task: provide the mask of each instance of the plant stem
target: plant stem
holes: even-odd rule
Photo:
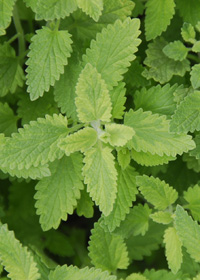
[[[13,12],[13,17],[14,23],[18,36],[18,55],[21,56],[24,52],[25,54],[25,44],[24,33],[20,20],[18,13],[17,6],[15,5]]]
[[[18,32],[17,34],[16,34],[7,41],[8,44],[10,44],[17,39],[20,35]]]
[[[198,63],[200,63],[200,59],[196,56],[192,54],[188,54],[187,57],[188,58]]]

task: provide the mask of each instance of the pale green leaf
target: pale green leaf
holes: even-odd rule
[[[160,115],[166,115],[169,119],[174,112],[176,108],[176,103],[174,100],[174,92],[177,90],[178,86],[177,84],[170,86],[170,84],[166,84],[165,86],[161,87],[160,85],[154,86],[150,88],[147,90],[146,88],[142,88],[140,91],[136,91],[134,98],[135,110],[141,108],[145,111],[151,111],[152,113],[156,113]]]
[[[14,93],[17,87],[18,86],[22,87],[23,86],[24,74],[22,69],[19,63],[19,58],[16,57],[14,49],[8,44],[5,43],[4,45],[0,45],[0,97],[6,96],[5,95],[9,92]]]
[[[181,250],[182,244],[178,236],[175,228],[171,227],[169,227],[169,228],[165,230],[164,236],[165,252],[168,264],[169,267],[174,274],[176,274],[179,270],[181,266],[182,260],[182,248]]]
[[[188,278],[186,273],[186,279],[182,274],[182,272],[178,272],[175,276],[172,272],[167,271],[169,270],[164,269],[158,270],[152,269],[150,270],[145,270],[144,274],[147,278],[149,280],[179,280],[179,279],[184,280],[191,280],[189,279]]]
[[[200,280],[200,274],[199,274],[194,278],[192,279],[194,280]]]
[[[171,187],[166,183],[158,178],[154,178],[153,176],[149,177],[145,175],[141,176],[137,176],[136,179],[137,184],[139,187],[139,189],[146,200],[154,205],[156,209],[161,210],[165,210],[165,209],[176,201],[178,197],[178,194],[176,190]]]
[[[148,280],[146,277],[140,274],[136,273],[133,273],[127,277],[126,280]]]
[[[26,71],[27,73],[27,83],[28,87],[27,91],[30,92],[30,97],[32,101],[43,95],[45,91],[49,91],[50,86],[54,85],[56,80],[59,80],[60,74],[64,74],[64,66],[68,64],[68,58],[70,57],[72,50],[71,46],[72,40],[70,39],[71,35],[66,31],[51,30],[51,29],[47,27],[43,27],[41,30],[37,30],[37,34],[32,37],[32,42],[30,46],[30,51],[28,54],[29,58],[26,63],[28,66]],[[45,48],[43,47],[45,44]]]
[[[182,61],[176,61],[167,57],[162,50],[167,44],[167,43],[163,38],[159,38],[154,41],[148,45],[148,49],[146,51],[147,56],[144,61],[144,64],[147,66],[142,75],[148,79],[154,79],[154,80],[163,84],[169,81],[174,76],[172,75],[184,76],[186,72],[190,70],[190,64],[189,62],[186,58]]]
[[[187,154],[183,154],[182,161],[183,159],[184,163],[185,161],[188,169],[191,169],[198,173],[200,172],[200,159],[196,159],[196,157],[194,156],[189,155],[191,154],[185,153]]]
[[[192,156],[196,157],[196,159],[200,159],[200,134],[196,134],[195,138],[194,139],[196,146],[196,148],[189,152],[191,153],[188,153]]]
[[[126,101],[125,93],[126,93],[125,83],[121,82],[109,92],[112,104],[112,117],[118,119],[122,119],[122,118],[124,114],[125,107],[124,105]]]
[[[124,146],[128,141],[132,139],[133,135],[135,134],[133,129],[130,127],[121,124],[117,124],[114,123],[110,124],[106,124],[105,127],[105,137],[104,134],[101,138],[104,142],[109,143],[113,146]]]
[[[17,116],[15,116],[13,111],[9,106],[7,103],[0,103],[0,133],[4,133],[6,137],[7,136],[10,136],[12,132],[17,132]]]
[[[85,152],[87,150],[91,147],[94,146],[97,141],[97,133],[95,129],[88,127],[86,127],[70,135],[63,139],[62,138],[60,142],[58,145],[61,150],[62,150],[68,155],[77,151]]]
[[[189,0],[191,1],[185,0],[176,0],[176,4],[177,8],[178,9],[180,14],[183,18],[184,22],[191,23],[192,25],[196,25],[200,18],[200,0]]]
[[[174,0],[158,0],[160,1],[154,0],[148,0],[146,4],[146,9],[145,28],[145,32],[147,40],[155,39],[158,35],[159,37],[163,31],[166,31],[168,25],[169,25],[172,18],[175,13],[175,5]]]
[[[134,53],[137,51],[137,47],[141,41],[137,38],[140,33],[139,29],[140,21],[137,19],[132,19],[128,18],[123,22],[118,20],[112,25],[108,25],[107,28],[103,29],[101,33],[97,34],[96,41],[92,41],[89,49],[87,49],[86,53],[83,57],[84,64],[90,63],[94,67],[95,67],[105,81],[108,86],[109,90],[118,84],[123,78],[123,74],[127,71],[131,61],[135,59]]]
[[[187,209],[189,209],[191,212],[194,219],[200,221],[200,186],[198,185],[196,185],[193,187],[188,188],[188,190],[184,192],[184,199],[188,202]]]
[[[79,76],[82,69],[82,68],[78,59],[77,60],[77,55],[76,53],[71,55],[73,56],[69,58],[69,62],[67,66],[65,66],[64,70],[64,74],[60,76],[60,78],[55,84],[54,91],[55,101],[57,102],[58,106],[63,114],[66,114],[67,117],[71,117],[76,120],[77,120],[77,116],[75,103],[75,99],[76,93],[75,95],[76,86],[78,79]]]
[[[182,27],[181,30],[181,34],[184,41],[189,42],[193,44],[196,40],[195,39],[196,33],[194,28],[190,23],[184,22]]]
[[[11,138],[6,138],[5,142],[0,147],[1,154],[0,163],[0,167],[4,168],[15,169],[28,169],[32,166],[36,167],[47,163],[53,161],[57,158],[61,158],[64,153],[56,146],[61,138],[65,138],[68,134],[67,121],[66,117],[59,115],[54,115],[53,117],[46,115],[46,118],[40,118],[36,121],[32,121],[29,125],[24,125],[24,128],[20,128],[18,133],[13,133]]]
[[[93,20],[97,22],[102,13],[103,7],[103,0],[77,0],[78,7],[82,9],[86,14],[93,18]]]
[[[85,152],[85,156],[84,161],[85,164],[83,168],[84,182],[87,186],[87,190],[92,198],[99,207],[105,216],[108,216],[112,210],[114,202],[116,197],[117,187],[117,172],[115,168],[114,161],[114,157],[111,152],[111,149],[107,147],[101,147],[99,143],[98,145]]]
[[[192,51],[197,53],[200,52],[200,41],[196,41],[193,46],[192,49]]]
[[[89,196],[89,195],[86,191],[86,189],[85,189],[81,191],[81,198],[78,200],[76,212],[77,212],[78,216],[83,216],[87,218],[89,218],[93,217],[94,213],[94,209],[93,208],[94,204]]]
[[[5,35],[5,30],[10,24],[13,11],[14,3],[15,5],[16,0],[0,0],[0,36],[3,35]]]
[[[131,151],[131,155],[132,159],[138,163],[139,164],[145,166],[155,166],[162,165],[168,163],[168,162],[177,159],[174,157],[165,155],[161,156],[160,156],[156,154],[153,155],[149,152],[144,152],[142,151],[138,152],[132,149]]]
[[[200,129],[200,108],[199,104],[200,100],[200,91],[194,91],[194,92],[186,96],[185,98],[178,107],[175,113],[172,117],[172,119],[170,123],[170,130],[175,132],[180,133],[194,132],[195,130],[199,131]]]
[[[200,64],[195,64],[192,68],[190,75],[191,73],[191,83],[194,89],[196,89],[200,87]]]
[[[173,221],[172,214],[169,212],[157,211],[159,212],[156,212],[150,215],[150,218],[155,222],[161,224],[169,224]]]
[[[116,270],[117,269],[126,269],[129,263],[127,248],[123,239],[121,236],[113,234],[109,232],[105,232],[103,228],[97,223],[95,223],[94,228],[91,232],[92,234],[90,237],[89,245],[88,250],[89,248],[89,256],[91,259],[92,264],[101,269],[110,271],[111,272]]]
[[[121,224],[119,228],[120,229],[116,229],[115,232],[121,235],[125,238],[129,238],[131,235],[135,236],[140,235],[144,236],[147,231],[148,231],[149,225],[149,215],[151,214],[151,210],[148,206],[147,204],[141,205],[142,204],[138,204],[131,209],[129,214],[126,217],[126,218]]]
[[[122,170],[118,165],[117,168],[118,175],[117,186],[117,197],[114,204],[112,212],[106,217],[104,217],[104,221],[108,228],[110,232],[114,231],[114,229],[120,225],[121,221],[123,221],[129,212],[133,202],[134,201],[136,200],[136,195],[138,191],[136,187],[136,175],[138,174],[134,169],[133,167],[129,166],[124,170]]]
[[[64,156],[61,160],[58,160],[52,163],[50,167],[51,172],[51,176],[43,179],[35,186],[37,191],[35,197],[34,197],[37,201],[35,205],[37,209],[37,214],[40,215],[40,221],[43,231],[48,230],[52,227],[56,229],[59,225],[61,220],[67,220],[67,214],[72,214],[75,206],[77,205],[77,201],[80,197],[80,191],[83,187],[81,172],[82,166],[82,158],[80,154],[74,154],[68,157]]]
[[[9,274],[7,275],[13,280],[28,280],[26,279],[32,280],[36,280],[40,279],[40,274],[39,276],[38,270],[32,256],[31,255],[28,251],[26,247],[22,247],[22,246],[19,241],[15,238],[13,231],[9,231],[6,224],[0,226],[0,258],[5,269]]]
[[[187,251],[190,255],[196,262],[200,262],[200,227],[197,223],[197,222],[192,220],[192,219],[183,208],[179,205],[178,205],[176,209],[175,216],[175,227],[184,247],[188,250]]]
[[[126,148],[121,148],[117,149],[117,158],[118,162],[122,169],[126,169],[126,168],[130,163],[131,159],[130,155],[130,151]]]
[[[104,121],[109,122],[111,117],[111,110],[112,110],[110,97],[105,81],[101,77],[101,76],[97,71],[91,64],[87,64],[81,73],[79,77],[78,82],[76,88],[76,92],[77,98],[76,96],[75,102],[77,109],[78,117],[81,122],[91,122],[96,120],[100,120]]]
[[[176,61],[183,61],[187,56],[188,52],[188,48],[180,41],[175,41],[166,45],[163,49],[164,54],[170,58],[175,60]]]
[[[116,276],[111,276],[107,271],[103,272],[99,269],[92,268],[90,269],[87,267],[80,269],[74,266],[75,267],[71,266],[67,267],[67,265],[63,265],[65,266],[57,266],[55,270],[50,272],[49,278],[47,279],[52,280],[77,280],[116,280]]]
[[[169,132],[169,122],[165,116],[160,116],[156,114],[152,114],[151,112],[143,112],[141,108],[135,112],[131,109],[125,116],[124,124],[133,128],[135,132],[134,136],[130,142],[130,146],[138,152],[142,151],[145,152],[149,152],[152,154],[156,154],[160,156],[166,155],[175,157],[178,154],[182,155],[182,153],[192,149],[196,146],[190,136],[185,134],[179,134],[179,135],[175,133]]]

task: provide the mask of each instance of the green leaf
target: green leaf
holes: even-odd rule
[[[103,7],[103,0],[77,0],[78,7],[82,9],[86,14],[93,18],[93,20],[97,22],[102,13]]]
[[[129,263],[128,253],[127,250],[126,246],[122,237],[118,235],[115,235],[109,232],[105,232],[101,226],[97,223],[95,223],[94,228],[91,232],[92,234],[90,237],[89,245],[88,250],[89,248],[89,256],[93,265],[98,268],[112,272],[116,270],[117,269],[126,269]]]
[[[200,80],[199,75],[200,77],[200,64],[197,64],[193,66],[190,75],[191,73],[191,83],[194,89],[196,89],[200,87]]]
[[[133,273],[127,277],[126,280],[148,280],[146,277],[140,274],[136,273]]]
[[[28,169],[32,166],[36,167],[41,165],[45,165],[49,161],[51,162],[62,157],[63,153],[57,146],[60,139],[66,137],[68,133],[67,122],[66,116],[58,115],[54,115],[53,117],[46,115],[46,118],[40,118],[36,121],[32,121],[29,125],[24,125],[24,128],[20,128],[18,133],[14,133],[11,138],[6,138],[4,143],[0,147],[1,154],[0,163],[0,167],[12,169],[12,170],[17,169],[21,170],[22,168]]]
[[[104,217],[104,221],[108,228],[110,232],[114,231],[116,227],[118,227],[123,220],[124,220],[126,216],[129,212],[132,205],[132,202],[136,200],[136,195],[138,191],[136,187],[136,179],[135,179],[137,174],[134,169],[133,167],[129,166],[124,170],[122,170],[118,165],[117,167],[118,176],[117,185],[117,197],[114,204],[112,212],[108,215],[109,216]]]
[[[189,62],[186,58],[182,61],[176,61],[167,57],[162,50],[167,44],[167,43],[163,38],[159,38],[154,41],[148,45],[148,49],[146,51],[147,56],[144,61],[144,62],[147,67],[143,72],[143,76],[147,79],[153,79],[158,82],[162,84],[167,83],[171,79],[173,75],[184,76],[186,72],[190,70]]]
[[[189,155],[191,154],[184,154],[182,158],[183,161],[186,162],[187,168],[190,169],[191,169],[198,173],[200,172],[200,159],[196,159],[196,157],[194,156]]]
[[[200,41],[196,41],[193,46],[192,49],[192,51],[197,53],[200,52]]]
[[[151,153],[147,152],[141,152],[143,151],[138,152],[132,149],[131,151],[131,155],[132,159],[138,163],[139,164],[145,166],[156,166],[168,163],[169,161],[177,159],[174,157],[165,155],[161,156],[160,156],[156,154],[152,155]]]
[[[194,91],[194,92],[186,96],[185,98],[178,107],[175,113],[172,117],[172,119],[170,123],[170,130],[174,132],[181,133],[194,132],[195,130],[199,131],[200,129],[200,117],[199,119],[200,113],[200,109],[199,105],[200,99],[200,91]]]
[[[68,65],[68,58],[70,57],[72,50],[71,46],[72,42],[70,38],[71,36],[68,31],[64,31],[52,30],[47,27],[44,27],[36,32],[38,33],[31,38],[32,42],[30,46],[30,51],[28,54],[29,58],[26,63],[28,66],[26,71],[27,73],[27,83],[28,87],[27,91],[30,92],[30,97],[32,101],[44,95],[44,91],[49,91],[50,86],[54,85],[56,80],[59,80],[60,74],[64,74],[64,65]],[[42,47],[45,45],[45,48]]]
[[[0,36],[6,34],[5,29],[10,25],[13,9],[14,5],[16,0],[0,0]]]
[[[196,262],[200,262],[200,227],[197,223],[197,222],[192,220],[192,219],[183,208],[179,205],[177,205],[175,215],[175,227],[177,231],[178,235],[187,251],[190,255]]]
[[[124,114],[125,107],[124,105],[126,101],[125,93],[126,93],[125,83],[121,82],[109,92],[112,104],[112,117],[118,119],[122,119],[122,118]]]
[[[169,224],[173,221],[172,214],[169,212],[165,212],[159,211],[157,212],[156,212],[150,215],[150,217],[154,222],[162,224]]]
[[[75,102],[77,109],[78,117],[81,122],[91,122],[96,120],[100,120],[104,121],[109,122],[111,117],[111,102],[108,90],[104,80],[102,79],[100,74],[97,71],[91,64],[87,64],[79,76],[78,83],[76,87],[76,92],[77,98],[76,96]]]
[[[187,56],[188,52],[188,48],[180,41],[174,41],[165,46],[163,49],[164,54],[170,58],[175,60],[176,61],[183,61]]]
[[[84,161],[85,164],[83,168],[84,182],[87,186],[87,190],[92,198],[99,207],[105,216],[107,216],[111,213],[116,196],[117,188],[117,172],[114,165],[114,157],[111,152],[112,152],[110,148],[106,147],[102,148],[100,145],[96,146],[85,152],[85,156]]]
[[[92,268],[90,269],[87,267],[80,269],[74,266],[75,267],[71,266],[67,267],[67,265],[63,265],[65,266],[57,266],[55,270],[50,272],[49,279],[50,280],[56,280],[60,279],[65,280],[86,280],[84,279],[91,280],[116,280],[116,276],[111,276],[107,271],[103,272],[99,269]]]
[[[154,39],[158,36],[160,36],[163,31],[166,31],[168,25],[169,25],[172,18],[175,13],[175,5],[174,0],[158,0],[160,1],[154,0],[148,0],[146,4],[146,11],[145,26],[145,30],[146,38],[148,41],[152,39]]]
[[[180,14],[183,18],[184,22],[191,23],[192,25],[196,25],[199,20],[200,10],[200,0],[189,0],[191,1],[185,0],[176,0],[176,4],[177,8],[178,9]]]
[[[115,230],[116,233],[121,235],[125,238],[127,239],[128,238],[132,235],[135,236],[140,235],[144,236],[147,231],[148,231],[149,227],[149,217],[151,213],[152,210],[149,208],[147,204],[141,205],[142,204],[138,204],[131,209],[129,214],[126,217],[126,218],[121,224],[119,228]]]
[[[77,151],[85,152],[87,150],[91,147],[94,146],[97,141],[97,133],[95,129],[88,127],[86,127],[70,135],[63,139],[62,138],[60,142],[58,145],[61,150],[65,151],[66,155],[68,155]]]
[[[166,280],[179,280],[177,279],[185,280],[189,280],[187,276],[186,275],[186,279],[182,274],[182,272],[178,272],[175,276],[173,273],[163,269],[162,270],[158,270],[152,269],[150,270],[145,270],[144,274],[147,278],[149,280],[161,280],[159,279]]]
[[[17,132],[17,116],[15,116],[13,111],[9,106],[7,103],[0,103],[0,133],[4,133],[6,137],[7,136],[10,136],[12,132]]]
[[[35,206],[37,209],[37,214],[40,215],[40,222],[43,230],[45,231],[53,228],[57,229],[59,225],[61,220],[67,220],[67,214],[72,214],[75,206],[77,205],[77,201],[80,197],[80,191],[83,187],[81,172],[82,166],[82,158],[80,154],[74,154],[69,157],[64,157],[60,160],[53,162],[50,167],[51,172],[52,176],[42,179],[36,186],[37,193],[34,198],[37,200]]]
[[[123,74],[127,71],[131,61],[135,59],[135,55],[134,54],[137,50],[137,46],[140,44],[141,40],[137,38],[140,34],[139,27],[140,23],[138,19],[132,19],[128,18],[123,22],[118,20],[112,25],[108,25],[107,28],[103,29],[101,33],[97,34],[96,41],[92,41],[89,49],[86,50],[86,55],[83,56],[83,60],[85,64],[90,63],[94,67],[95,67],[105,81],[108,86],[108,89],[111,90],[115,86],[123,79]]]
[[[114,123],[110,124],[105,125],[105,133],[106,131],[105,137],[103,134],[101,138],[105,143],[109,142],[112,146],[124,146],[128,141],[132,139],[133,135],[135,134],[133,129],[130,127],[121,124],[117,124]]]
[[[156,113],[160,115],[166,115],[169,119],[174,112],[176,108],[176,103],[174,100],[174,93],[178,87],[177,83],[176,85],[170,86],[170,84],[166,84],[165,86],[161,87],[160,85],[154,86],[148,89],[144,88],[143,87],[140,91],[136,91],[134,98],[135,110],[141,108],[145,111],[151,111],[153,114]]]
[[[135,132],[134,136],[130,142],[130,146],[138,152],[142,151],[145,152],[149,152],[152,154],[156,154],[160,156],[166,155],[169,156],[175,156],[182,153],[187,151],[193,149],[195,146],[193,141],[189,135],[181,134],[180,135],[173,133],[169,132],[169,122],[165,116],[159,116],[150,112],[143,112],[141,108],[135,112],[131,109],[125,116],[124,124],[133,128]]]
[[[164,236],[165,252],[168,263],[168,265],[172,272],[175,274],[178,272],[181,266],[182,260],[182,251],[181,249],[182,245],[181,241],[180,241],[175,228],[171,227],[167,229],[166,228]]]
[[[89,196],[89,195],[86,191],[86,189],[85,189],[81,191],[81,197],[78,201],[77,205],[77,209],[76,209],[78,216],[83,216],[87,218],[89,218],[93,217],[94,213],[93,204],[94,206],[94,204]]]
[[[183,26],[181,29],[181,34],[184,41],[189,42],[193,44],[196,40],[195,39],[196,33],[194,27],[189,23],[185,22],[184,21]]]
[[[126,167],[130,164],[131,159],[130,155],[130,151],[126,148],[118,148],[117,151],[117,159],[119,164],[123,170],[127,168]]]
[[[9,274],[7,275],[13,280],[28,280],[26,279],[34,280],[38,280],[40,277],[39,273],[38,275],[38,270],[32,256],[31,255],[28,251],[26,247],[22,247],[22,246],[19,241],[15,238],[13,231],[9,231],[6,224],[0,226],[0,258],[5,269]]]
[[[18,86],[22,87],[23,86],[24,74],[22,69],[20,65],[19,64],[19,58],[16,57],[14,49],[8,44],[5,43],[4,45],[0,45],[0,97],[6,96],[5,95],[9,92],[14,93],[17,87]]]
[[[196,134],[195,138],[194,139],[196,146],[196,148],[189,152],[191,153],[188,153],[192,156],[196,157],[196,159],[200,159],[200,134]]]
[[[76,53],[71,55],[73,56],[69,58],[69,62],[67,66],[65,66],[64,70],[64,74],[60,76],[60,78],[55,84],[54,91],[55,101],[57,102],[58,106],[63,114],[66,114],[67,117],[71,117],[76,120],[77,120],[77,116],[75,103],[75,99],[76,95],[75,92],[76,88],[75,88],[82,68],[78,59],[77,58]]]
[[[188,190],[184,192],[184,199],[188,202],[187,209],[189,209],[191,211],[192,215],[193,216],[195,220],[200,221],[200,186],[198,185],[196,185],[193,187],[188,188]]]
[[[176,190],[171,187],[166,183],[158,178],[154,178],[153,176],[149,177],[145,175],[141,176],[137,176],[136,179],[137,184],[139,187],[139,189],[146,200],[154,205],[156,209],[161,210],[165,210],[165,209],[176,201],[178,197],[178,194]]]

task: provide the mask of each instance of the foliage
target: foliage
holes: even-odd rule
[[[200,97],[200,0],[0,0],[0,279],[23,280],[161,280],[200,280]]]

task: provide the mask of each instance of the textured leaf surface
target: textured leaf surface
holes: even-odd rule
[[[175,113],[172,118],[171,122],[170,123],[170,130],[175,132],[180,133],[194,132],[195,130],[199,131],[200,129],[200,106],[199,108],[200,100],[200,91],[194,91],[194,92],[185,97],[184,101],[179,105]]]
[[[13,280],[19,280],[17,279],[26,280],[28,279],[33,280],[38,280],[39,278],[38,270],[32,256],[31,255],[28,251],[26,247],[22,247],[22,246],[19,241],[15,238],[13,231],[9,231],[6,224],[0,226],[0,258],[5,269],[9,272],[9,277]]]
[[[114,204],[112,212],[106,217],[104,217],[104,221],[110,231],[112,231],[121,224],[119,223],[124,220],[126,216],[129,212],[132,205],[132,202],[136,200],[136,195],[138,192],[136,186],[136,179],[135,179],[137,174],[134,169],[133,167],[129,166],[124,170],[122,170],[119,166],[117,169],[118,174],[117,187],[117,197]]]
[[[66,31],[51,30],[47,27],[43,27],[42,29],[38,30],[36,35],[32,37],[32,42],[30,46],[29,58],[27,62],[28,67],[26,71],[27,71],[27,83],[28,87],[27,91],[31,93],[30,94],[31,100],[34,100],[43,95],[45,91],[49,91],[50,86],[54,85],[56,80],[59,80],[60,74],[64,74],[64,65],[67,65],[69,56],[70,57],[72,50],[71,46],[72,42],[70,38],[72,36]]]
[[[174,96],[173,94],[179,86],[176,84],[172,86],[168,84],[164,85],[166,86],[161,87],[160,85],[154,86],[148,89],[148,91],[145,87],[135,93],[134,98],[135,110],[141,108],[145,111],[151,111],[152,113],[156,113],[160,115],[166,115],[167,117],[171,117],[171,116],[174,112],[176,108],[176,103],[174,100]]]
[[[176,61],[167,57],[162,50],[167,44],[167,42],[162,38],[158,39],[148,45],[148,49],[146,51],[147,56],[144,62],[147,67],[143,72],[143,76],[147,78],[148,79],[153,79],[158,82],[162,84],[167,82],[171,79],[173,75],[184,76],[186,72],[190,70],[189,61],[186,59],[182,61]]]
[[[78,200],[77,208],[76,210],[78,215],[81,216],[83,215],[84,217],[89,218],[93,217],[94,211],[93,207],[94,203],[93,202],[89,196],[89,195],[86,191],[86,189],[85,189],[81,191],[81,196],[80,200]]]
[[[158,270],[152,269],[150,270],[145,270],[144,274],[147,278],[149,280],[161,280],[159,279],[166,280],[175,280],[182,279],[187,280],[187,276],[186,278],[183,278],[183,276],[181,272],[180,273],[178,272],[175,276],[173,273],[163,269],[162,270]]]
[[[184,22],[183,27],[181,28],[181,32],[182,38],[185,39],[183,40],[187,42],[194,43],[195,41],[195,39],[196,33],[194,28],[190,23]]]
[[[89,255],[93,264],[97,267],[103,269],[103,270],[114,271],[117,269],[126,269],[129,263],[129,261],[127,249],[123,239],[121,236],[112,234],[113,233],[105,232],[103,229],[98,223],[96,223],[93,230],[91,231],[92,233],[89,243]],[[101,240],[101,242],[98,241]]]
[[[17,118],[14,114],[13,110],[11,109],[7,103],[0,103],[0,133],[4,133],[6,137],[12,135],[10,134],[17,131]]]
[[[122,75],[126,72],[128,67],[130,66],[130,62],[136,58],[134,54],[137,50],[137,46],[142,42],[137,38],[140,34],[139,27],[140,23],[138,19],[132,19],[128,18],[123,22],[118,20],[112,25],[108,25],[108,28],[103,29],[101,33],[97,34],[96,41],[92,41],[89,49],[87,49],[86,53],[83,57],[84,64],[88,63],[92,64],[97,70],[105,81],[108,86],[109,90],[113,88],[113,86],[117,86],[118,82],[124,79]]]
[[[127,277],[126,280],[146,280],[148,279],[144,276],[140,274],[136,273],[133,273]]]
[[[59,225],[61,220],[67,220],[67,214],[72,214],[74,208],[77,204],[77,201],[80,197],[80,190],[83,189],[83,184],[81,180],[82,158],[80,154],[74,154],[69,157],[65,157],[52,163],[50,168],[51,172],[51,176],[43,179],[36,185],[37,192],[35,198],[37,201],[35,205],[37,209],[37,214],[40,215],[40,222],[43,230],[48,230],[52,227],[56,229]]]
[[[184,22],[190,23],[193,25],[197,24],[198,20],[199,22],[200,8],[200,0],[189,0],[191,1],[185,0],[176,0],[176,4],[180,14],[183,18]]]
[[[150,215],[150,217],[154,222],[162,224],[168,224],[172,222],[173,220],[172,216],[170,212],[165,212],[160,211],[156,212]]]
[[[119,148],[117,151],[117,158],[118,162],[122,169],[126,169],[126,168],[129,164],[131,160],[130,153],[130,151],[126,148]]]
[[[12,11],[16,0],[0,0],[0,36],[5,34],[6,33],[5,30],[9,25],[11,21]]]
[[[135,134],[131,141],[129,142],[131,147],[135,149],[138,152],[142,151],[144,152],[148,152],[162,156],[165,154],[168,156],[176,156],[176,154],[180,154],[194,148],[195,144],[189,135],[181,134],[169,133],[169,121],[163,116],[159,116],[150,112],[144,112],[140,109],[134,112],[132,109],[127,113],[125,115],[125,119],[124,121],[125,125],[129,126],[133,128],[135,132]]]
[[[85,152],[85,156],[84,160],[85,166],[83,167],[84,183],[87,184],[87,190],[92,198],[99,207],[105,216],[108,216],[113,209],[113,205],[116,197],[117,187],[117,172],[114,165],[114,157],[111,152],[111,149],[107,147],[103,148],[99,146],[96,146]]]
[[[100,74],[97,71],[91,64],[87,64],[81,73],[79,77],[78,83],[76,87],[76,92],[77,98],[76,96],[75,102],[77,109],[79,120],[84,123],[85,122],[90,122],[96,120],[100,120],[109,122],[111,117],[111,102],[108,90],[104,80],[102,79]]]
[[[165,155],[161,156],[160,156],[156,154],[152,155],[151,153],[147,152],[141,152],[143,151],[138,152],[132,149],[131,151],[131,155],[132,159],[138,163],[139,164],[145,166],[156,166],[168,163],[169,161],[177,159],[174,157]]]
[[[200,221],[200,186],[198,185],[196,185],[193,187],[188,188],[188,190],[184,192],[184,197],[185,199],[188,203],[187,207],[191,212],[194,219]]]
[[[188,153],[192,156],[194,156],[197,158],[195,159],[200,159],[200,134],[196,134],[196,137],[194,139],[196,146],[196,148],[189,152],[191,153]]]
[[[195,259],[196,262],[200,262],[200,226],[194,221],[192,219],[182,207],[178,205],[176,209],[175,215],[175,227],[184,247],[186,248],[191,257]]]
[[[191,76],[191,80],[190,78],[193,88],[196,89],[200,87],[200,64],[197,64],[192,67]]]
[[[64,152],[61,151],[57,146],[60,139],[66,137],[68,133],[67,124],[67,120],[65,116],[59,115],[55,115],[51,117],[47,115],[46,118],[40,118],[36,121],[31,122],[30,125],[25,125],[24,128],[20,128],[18,133],[13,134],[11,138],[6,138],[5,144],[0,147],[1,152],[0,163],[1,168],[19,169],[20,170],[24,168],[28,169],[32,166],[37,167],[37,166],[46,164],[49,161],[53,161],[57,158],[61,158]]]
[[[125,83],[120,82],[118,85],[119,86],[114,87],[109,93],[111,98],[112,106],[112,117],[118,119],[122,119],[122,117],[124,114],[125,107],[124,105],[126,101],[125,92],[126,94]]]
[[[102,13],[103,7],[103,0],[77,0],[78,7],[82,9],[83,11],[84,12],[91,17],[97,22]]]
[[[58,146],[62,149],[61,150],[65,151],[66,155],[68,155],[77,151],[79,151],[83,152],[87,150],[94,145],[97,141],[97,131],[92,128],[89,127],[82,129],[75,133],[68,136],[64,139],[61,140]]]
[[[105,125],[105,128],[106,136],[102,138],[105,142],[109,142],[112,146],[124,146],[128,141],[132,139],[133,135],[135,134],[133,129],[132,128],[121,124],[117,124],[113,123],[114,124],[109,124]]]
[[[126,218],[121,224],[119,228],[120,229],[116,229],[116,233],[118,233],[124,237],[124,238],[128,238],[132,235],[135,236],[140,235],[144,236],[147,231],[148,231],[149,225],[149,215],[151,214],[151,210],[148,206],[147,204],[141,205],[142,204],[138,204],[131,209],[129,214],[126,217]]]
[[[116,276],[112,276],[107,272],[103,272],[99,269],[95,269],[93,268],[89,269],[88,267],[82,268],[84,269],[79,269],[76,267],[71,266],[67,267],[66,265],[62,266],[57,266],[55,270],[51,272],[49,276],[49,280],[56,280],[60,279],[65,280],[86,280],[84,279],[91,280],[116,280]]]
[[[158,178],[154,178],[153,176],[149,177],[145,175],[141,176],[137,176],[136,179],[137,185],[139,185],[139,188],[146,200],[154,205],[156,209],[161,210],[165,210],[168,206],[172,204],[177,200],[178,196],[178,194],[176,190],[171,187],[166,183]]]
[[[166,252],[166,256],[168,263],[168,265],[172,272],[175,274],[177,273],[181,266],[182,260],[182,249],[181,251],[182,244],[178,236],[175,228],[171,227],[165,230],[164,239],[165,248]]]
[[[146,4],[146,9],[145,28],[146,36],[147,40],[155,39],[157,36],[161,35],[162,32],[166,30],[168,25],[169,25],[172,18],[175,12],[175,5],[174,0],[158,0],[160,1],[154,0],[148,0]]]
[[[176,61],[181,61],[185,59],[187,57],[188,51],[187,47],[180,41],[174,41],[165,46],[163,50],[164,54],[170,58],[175,60]]]

